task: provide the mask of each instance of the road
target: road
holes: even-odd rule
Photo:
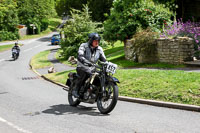
[[[127,102],[118,101],[118,102],[115,108],[110,114],[106,115],[100,114],[95,104],[87,104],[81,103],[79,107],[70,107],[67,100],[67,92],[60,87],[54,84],[44,80],[39,77],[29,69],[29,60],[36,54],[47,49],[51,49],[58,46],[50,46],[50,34],[49,36],[31,41],[24,42],[24,46],[21,47],[21,53],[19,59],[15,61],[11,61],[11,51],[0,53],[0,133],[80,133],[78,132],[87,133],[142,133],[200,133],[200,113],[196,112],[165,108]]]

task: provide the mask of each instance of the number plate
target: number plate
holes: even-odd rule
[[[108,72],[114,74],[117,68],[117,65],[110,62],[109,61],[107,65],[106,72]]]
[[[12,52],[17,53],[17,50],[15,49],[13,49]]]

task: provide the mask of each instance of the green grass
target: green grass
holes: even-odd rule
[[[200,74],[198,73],[191,72],[177,71],[155,70],[129,70],[125,69],[127,70],[120,70],[114,75],[118,78],[121,83],[119,85],[119,91],[120,95],[134,97],[149,99],[159,100],[173,102],[187,104],[200,105]]]
[[[15,44],[10,44],[8,45],[1,45],[0,48],[0,52],[7,51],[5,50],[10,50],[14,45]],[[19,46],[22,46],[22,44],[19,44]]]
[[[68,71],[58,72],[44,75],[46,76],[44,77],[46,77],[58,83],[65,84],[68,77],[68,73],[71,72],[75,72],[75,70],[71,70],[73,71]]]
[[[32,58],[31,63],[32,67],[36,69],[48,67],[53,66],[53,65],[48,59],[47,61],[48,57],[48,54],[51,52],[48,50],[46,51],[40,52],[40,53],[36,55]]]
[[[61,57],[62,50],[60,48],[56,53],[55,57],[58,61],[59,59],[59,63],[60,62],[67,65],[71,66],[76,67],[76,65],[71,65],[71,63],[66,60],[62,55]]]
[[[198,73],[190,72],[178,71],[156,70],[144,70],[124,69],[118,69],[118,70],[114,76],[118,78],[120,82],[118,85],[119,87],[119,94],[122,96],[126,96],[140,98],[157,100],[171,102],[186,104],[199,105],[200,107],[200,74]],[[44,75],[47,77],[55,81],[60,83],[65,84],[69,71],[64,71],[66,72],[61,72],[50,74]]]

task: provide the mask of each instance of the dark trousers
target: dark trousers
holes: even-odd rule
[[[84,83],[87,79],[88,78],[89,78],[92,73],[90,70],[90,69],[79,67],[77,67],[76,72],[77,70],[78,77],[76,83],[77,87],[77,91],[79,91],[82,85],[83,87]]]

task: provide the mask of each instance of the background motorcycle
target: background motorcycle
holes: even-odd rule
[[[95,65],[95,72],[88,78],[80,89],[79,94],[80,94],[80,98],[79,99],[74,97],[72,93],[73,90],[78,76],[77,73],[69,73],[68,77],[69,77],[66,83],[69,87],[68,98],[69,104],[72,106],[76,106],[80,104],[80,102],[93,103],[97,102],[97,106],[99,111],[103,114],[106,114],[111,112],[114,108],[117,102],[118,98],[118,88],[117,83],[119,83],[119,80],[116,78],[111,76],[114,74],[117,67],[117,65],[110,62],[105,63],[101,62],[100,63],[100,67],[99,65]]]
[[[18,57],[19,56],[18,51],[17,49],[12,49],[12,56],[13,60],[16,60]]]

